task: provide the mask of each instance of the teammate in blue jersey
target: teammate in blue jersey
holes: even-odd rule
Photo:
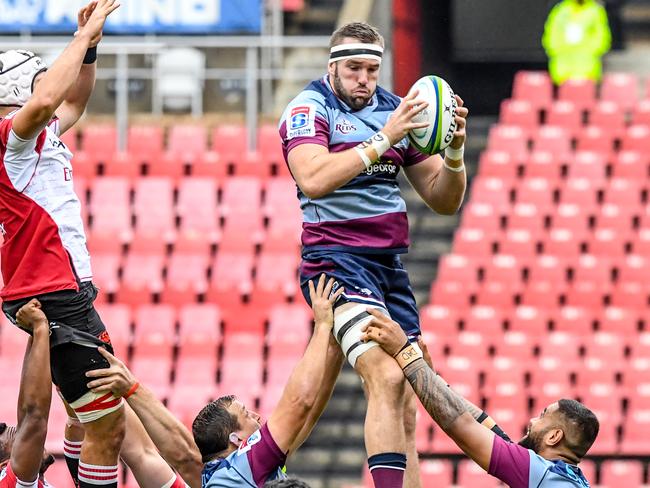
[[[398,324],[375,310],[368,310],[373,317],[365,327],[362,341],[376,341],[389,355],[393,356],[425,408],[434,420],[454,441],[465,453],[490,474],[514,488],[549,488],[553,487],[578,488],[589,488],[589,484],[578,466],[596,439],[599,429],[599,423],[594,413],[576,400],[562,399],[550,405],[537,417],[530,420],[526,436],[517,443],[510,442],[478,424],[463,398],[451,389],[441,377],[433,370],[431,360],[412,346]]]
[[[415,439],[416,401],[394,361],[373,343],[360,343],[360,329],[368,319],[367,304],[396,319],[413,340],[420,334],[418,313],[407,274],[398,255],[407,251],[409,245],[406,207],[396,179],[402,167],[411,184],[429,207],[441,214],[454,214],[461,205],[466,185],[463,156],[467,110],[458,96],[457,130],[445,157],[423,155],[408,144],[407,131],[428,126],[412,119],[427,106],[414,92],[402,100],[377,85],[383,51],[383,39],[375,28],[364,23],[351,23],[340,28],[331,36],[328,72],[324,77],[310,83],[287,107],[281,119],[279,128],[286,160],[297,185],[303,216],[301,283],[305,297],[309,300],[305,284],[321,272],[333,277],[344,291],[336,306],[334,331],[344,353],[364,381],[368,396],[365,437],[369,465],[376,487],[402,486],[406,465],[406,486],[420,486]]]
[[[310,298],[314,315],[314,332],[305,352],[290,376],[278,404],[266,422],[234,396],[223,396],[204,407],[193,422],[192,433],[145,387],[139,383],[122,362],[101,348],[100,353],[109,361],[110,368],[88,372],[87,377],[94,378],[87,386],[97,393],[109,391],[119,397],[124,397],[135,412],[163,457],[176,469],[191,488],[205,487],[216,488],[263,487],[266,481],[286,478],[283,469],[287,457],[298,449],[310,434],[330,397],[343,360],[338,347],[332,336],[334,318],[333,305],[343,290],[333,291],[334,279],[327,280],[322,274],[316,284],[309,282]]]

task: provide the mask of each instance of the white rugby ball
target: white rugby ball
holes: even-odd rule
[[[445,80],[435,75],[431,75],[420,78],[408,91],[419,90],[417,98],[428,102],[428,107],[415,117],[412,121],[419,122],[429,122],[428,127],[409,131],[408,136],[412,145],[424,154],[433,155],[445,149],[451,142],[456,128],[455,113],[457,105],[453,90]]]

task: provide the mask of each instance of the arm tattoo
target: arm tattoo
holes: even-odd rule
[[[422,358],[410,364],[405,368],[404,373],[424,407],[438,425],[445,431],[453,424],[455,420],[468,410],[461,397],[456,393],[427,365]]]

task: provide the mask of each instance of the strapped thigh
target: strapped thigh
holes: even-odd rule
[[[335,312],[334,327],[334,333],[337,341],[340,345],[350,364],[354,367],[358,358],[371,348],[378,346],[375,341],[361,342],[362,328],[372,319],[372,315],[367,312],[368,304],[349,302],[355,305],[339,313]],[[375,306],[376,309],[387,315],[389,314],[383,307]]]

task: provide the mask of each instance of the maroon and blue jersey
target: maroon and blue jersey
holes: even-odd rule
[[[361,253],[386,253],[393,254],[406,252],[409,245],[406,205],[400,194],[397,178],[400,168],[419,163],[428,157],[410,146],[406,137],[385,153],[379,161],[340,188],[322,198],[310,199],[298,189],[303,218],[302,242],[305,250],[333,250]],[[358,111],[353,110],[335,95],[326,76],[309,84],[286,108],[280,122],[279,130],[282,140],[285,160],[291,150],[302,144],[316,144],[324,146],[332,153],[347,150],[364,141],[383,128],[391,114],[400,103],[400,98],[378,86],[368,106]]]
[[[206,463],[202,473],[202,488],[239,488],[243,487],[262,488],[266,481],[286,478],[282,470],[286,461],[286,454],[282,452],[273,439],[267,425],[265,423],[259,430],[255,432],[235,451],[225,458]]]
[[[514,443],[510,443],[495,435],[491,458],[488,473],[505,483],[512,488],[589,488],[590,485],[579,468],[574,465],[568,464],[560,460],[546,460],[533,451]]]

